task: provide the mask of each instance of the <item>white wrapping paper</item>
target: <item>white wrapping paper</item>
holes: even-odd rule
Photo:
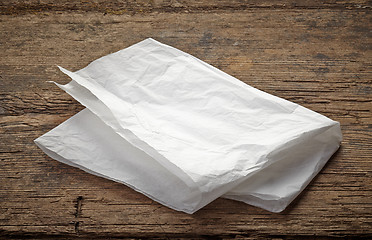
[[[220,196],[237,200],[275,212],[281,212],[306,186],[338,148],[342,137],[339,123],[299,105],[258,90],[186,53],[151,39],[147,39],[125,49],[98,59],[79,71],[73,72],[59,68],[73,80],[65,86],[55,83],[87,108],[35,140],[36,144],[52,158],[94,174],[122,183],[171,208],[188,213],[193,213]]]

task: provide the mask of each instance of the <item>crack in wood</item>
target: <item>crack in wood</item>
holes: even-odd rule
[[[77,219],[81,216],[82,212],[82,204],[83,198],[82,196],[78,196],[76,200],[76,202],[75,206],[76,210],[74,216],[75,214],[75,219],[76,219],[74,223],[74,229],[76,234],[79,234],[79,229],[80,221]]]
[[[79,221],[75,221],[74,226],[75,231],[78,235],[79,233],[79,226],[80,222]]]

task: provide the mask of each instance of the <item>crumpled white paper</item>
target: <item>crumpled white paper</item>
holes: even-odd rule
[[[122,183],[171,208],[188,213],[193,213],[220,196],[241,201],[275,212],[280,212],[300,193],[338,148],[342,138],[339,123],[299,105],[258,90],[188,54],[149,38],[132,46],[94,61],[86,67],[76,72],[59,68],[73,80],[65,86],[55,83],[87,108],[34,141],[49,156],[59,161],[84,170],[90,173]]]

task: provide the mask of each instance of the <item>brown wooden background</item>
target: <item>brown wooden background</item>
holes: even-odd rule
[[[367,238],[372,237],[372,182],[371,178],[372,140],[371,17],[371,2],[362,0],[352,1],[241,1],[237,0],[209,1],[158,0],[148,1],[69,1],[37,0],[17,1],[1,0],[0,5],[0,231],[1,237],[26,238],[100,238],[167,238],[248,239],[265,238],[290,239]],[[232,200],[218,199],[193,215],[186,214],[169,209],[120,184],[94,176],[51,159],[33,144],[33,140],[81,110],[82,106],[47,80],[53,80],[64,84],[70,80],[56,69],[57,64],[71,70],[78,70],[97,58],[131,45],[148,37],[150,37],[185,51],[262,90],[300,104],[341,122],[344,139],[341,148],[302,194],[282,213],[276,214]]]

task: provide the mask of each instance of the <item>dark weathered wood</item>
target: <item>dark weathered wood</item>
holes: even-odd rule
[[[223,238],[252,239],[272,237],[280,239],[325,239],[329,237],[372,237],[372,220],[371,175],[372,144],[371,31],[371,15],[365,1],[354,3],[340,2],[321,5],[317,2],[299,1],[302,8],[273,6],[266,2],[256,3],[242,2],[246,7],[238,8],[235,1],[224,1],[218,5],[212,1],[168,1],[170,8],[162,7],[166,2],[129,2],[138,13],[141,5],[161,6],[135,15],[125,11],[110,15],[93,8],[84,9],[84,2],[76,3],[76,9],[68,2],[41,1],[54,7],[40,9],[38,1],[26,1],[26,5],[33,6],[35,12],[14,8],[13,15],[0,15],[0,235],[18,237],[100,237],[143,238],[149,237],[170,238]],[[316,178],[284,213],[275,214],[232,200],[218,199],[193,215],[189,215],[171,210],[120,184],[91,175],[53,160],[41,152],[32,141],[84,108],[79,103],[47,81],[54,80],[63,83],[70,81],[57,69],[56,64],[71,70],[80,69],[95,59],[128,46],[150,36],[192,54],[257,88],[300,104],[341,122],[344,140],[340,149]],[[0,6],[4,14],[19,3],[4,0]],[[101,1],[96,1],[98,5],[120,12],[110,0],[107,6]]]
[[[288,0],[279,1],[257,0],[221,0],[217,1],[213,0],[150,0],[129,0],[125,1],[117,0],[108,0],[80,1],[62,0],[58,1],[50,0],[32,0],[24,1],[2,0],[0,4],[0,11],[4,14],[13,14],[36,13],[47,11],[56,11],[61,12],[66,11],[93,12],[101,12],[107,14],[138,14],[156,12],[197,12],[230,11],[252,9],[335,9],[343,10],[350,9],[371,9],[371,2],[367,0],[341,1],[327,0],[298,0],[294,1]]]

